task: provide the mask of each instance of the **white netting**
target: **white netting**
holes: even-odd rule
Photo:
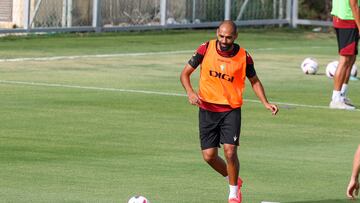
[[[241,20],[246,20],[267,19],[285,19],[286,17],[286,13],[287,1],[285,0],[233,0],[231,6],[232,10],[232,14],[231,18],[238,21]]]
[[[175,24],[198,23],[206,22],[221,21],[224,19],[225,11],[225,0],[167,0],[167,24]],[[231,19],[239,21],[240,20],[253,20],[262,19],[266,20],[271,19],[286,19],[286,8],[287,0],[231,0]]]
[[[61,27],[92,26],[92,20],[93,0],[31,0],[31,12],[30,16],[31,27]],[[101,0],[100,8],[101,12],[101,25],[107,27],[121,26],[120,27],[136,25],[160,25],[160,0]],[[225,0],[167,0],[166,5],[166,24],[181,24],[198,23],[220,21],[224,19]],[[284,19],[286,15],[286,0],[233,0],[231,3],[231,19],[236,20],[275,19]]]
[[[180,27],[195,27],[199,24],[208,25],[212,22],[218,22],[224,20],[226,0],[97,0],[30,0],[30,10],[29,28],[69,28],[83,26],[99,26],[95,29],[100,30],[100,27],[114,27],[130,29],[135,25],[147,26],[180,24]],[[230,0],[230,7],[230,18],[235,21],[242,21],[253,22],[257,25],[265,24],[282,24],[287,23],[300,24],[306,22],[295,19],[291,19],[291,0]],[[293,4],[299,11],[299,19],[314,19],[322,21],[330,21],[331,0],[299,0],[297,5]],[[9,19],[11,11],[13,11],[12,22],[13,27],[20,27],[27,25],[25,8],[26,0],[20,0],[12,6],[3,6],[0,10],[0,14],[3,13],[2,19]],[[97,18],[93,18],[93,11],[98,11]],[[93,6],[98,1],[99,8]],[[163,7],[165,12],[161,13]],[[166,22],[162,21],[164,16]],[[90,30],[93,28],[84,28]],[[93,21],[99,19],[101,21]],[[164,7],[166,1],[166,8]]]
[[[160,21],[160,0],[103,0],[101,3],[101,14],[102,23],[105,27],[112,26],[117,26],[140,25],[158,25]]]
[[[30,21],[32,27],[62,27],[85,26],[91,26],[92,18],[92,0],[32,0],[30,6]]]

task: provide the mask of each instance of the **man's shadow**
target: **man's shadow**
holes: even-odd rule
[[[341,199],[334,199],[332,200],[319,200],[303,201],[287,202],[283,202],[286,203],[360,203],[360,200],[356,199],[357,200]]]

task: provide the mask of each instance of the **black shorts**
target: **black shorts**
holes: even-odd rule
[[[204,149],[220,147],[220,144],[230,144],[238,146],[239,142],[241,122],[241,109],[239,108],[226,112],[213,112],[209,111],[199,108],[199,125],[200,137],[201,149],[204,150]]]
[[[357,55],[358,53],[358,47],[357,49],[359,38],[359,32],[357,28],[335,28],[337,38],[338,46],[338,50],[340,55],[344,56],[348,56]]]

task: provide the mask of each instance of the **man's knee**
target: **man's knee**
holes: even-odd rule
[[[210,163],[214,161],[214,159],[215,161],[218,155],[216,151],[214,150],[203,150],[202,155],[203,155],[203,159],[207,162]]]
[[[344,59],[342,60],[343,64],[342,64],[345,68],[349,68],[352,67],[354,61],[356,56],[350,55],[352,56],[340,56]]]
[[[237,159],[237,146],[233,145],[229,145],[225,147],[224,148],[224,155],[229,162],[230,160],[233,161]]]

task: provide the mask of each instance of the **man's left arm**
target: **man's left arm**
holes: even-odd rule
[[[265,94],[265,91],[263,86],[261,82],[257,76],[256,74],[255,76],[248,78],[252,86],[252,88],[255,93],[264,106],[271,111],[273,115],[276,115],[278,111],[278,107],[274,104],[269,103]]]
[[[358,194],[359,192],[359,181],[360,163],[360,145],[359,145],[357,150],[355,153],[353,163],[353,168],[351,177],[347,189],[347,194],[348,198],[354,199]]]
[[[360,11],[358,3],[358,0],[350,0],[350,5],[354,19],[356,23],[358,30],[360,30]]]

